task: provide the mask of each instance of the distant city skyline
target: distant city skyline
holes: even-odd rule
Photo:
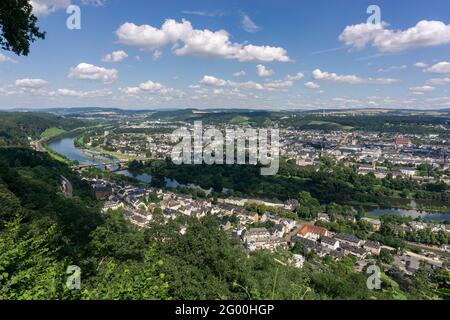
[[[28,57],[20,57],[0,49],[0,108],[109,107],[126,109],[191,108],[240,108],[277,110],[300,109],[378,108],[431,109],[450,108],[450,3],[444,0],[422,1],[370,1],[360,0],[338,1],[268,1],[198,1],[192,2],[169,0],[165,2],[133,0],[33,0],[34,13],[38,16],[40,28],[47,33],[46,39],[35,42]],[[66,27],[67,7],[73,4],[81,7],[81,30],[70,30]],[[381,23],[368,23],[367,7],[377,5],[381,11]]]

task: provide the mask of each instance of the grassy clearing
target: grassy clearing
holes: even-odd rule
[[[313,120],[308,123],[308,125],[313,126],[323,126],[331,128],[334,128],[342,130],[350,130],[354,128],[350,126],[345,126],[338,123],[327,121],[321,121]]]
[[[59,128],[54,127],[46,129],[44,132],[41,133],[41,139],[47,139],[58,136],[59,135],[63,133],[67,133],[65,132],[67,131]]]

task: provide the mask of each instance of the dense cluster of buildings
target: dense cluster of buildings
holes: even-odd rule
[[[380,243],[368,240],[362,240],[353,235],[340,233],[336,234],[329,231],[325,228],[310,224],[306,224],[299,228],[297,234],[292,237],[291,243],[300,242],[308,252],[312,251],[320,256],[330,255],[336,258],[340,258],[347,255],[352,255],[363,260],[368,255],[380,255],[381,245]]]
[[[268,212],[261,214],[245,209],[249,205],[263,205],[280,213],[293,213],[298,204],[296,200],[290,200],[283,203],[274,203],[260,200],[232,197],[219,198],[213,203],[211,199],[193,199],[191,196],[154,188],[130,185],[102,179],[85,179],[90,183],[93,195],[98,199],[104,201],[103,213],[107,213],[111,210],[121,209],[125,218],[138,227],[145,227],[154,220],[158,212],[165,223],[180,218],[181,224],[179,233],[183,234],[186,230],[186,219],[201,218],[207,215],[214,215],[219,219],[221,228],[232,238],[239,240],[248,253],[260,250],[276,251],[280,248],[288,249],[300,244],[304,249],[304,254],[312,252],[320,257],[330,256],[335,259],[340,259],[346,256],[355,256],[362,265],[370,259],[379,256],[383,246],[375,241],[360,239],[354,235],[342,233],[334,233],[323,227],[310,223],[301,223],[297,220],[279,216]],[[409,253],[396,257],[395,263],[410,273],[420,267],[420,262],[429,259],[426,257]],[[443,224],[432,224],[421,222],[413,221],[407,225],[399,226],[403,227],[402,231],[429,229],[433,232],[450,231],[449,225]],[[378,219],[368,218],[362,218],[362,220],[372,225],[374,232],[380,232],[382,222]],[[291,257],[291,264],[301,269],[305,261],[305,256],[296,254]],[[324,213],[319,213],[316,222],[330,222],[330,216]],[[437,266],[442,265],[442,261],[429,260]],[[385,247],[390,251],[394,248]]]
[[[363,174],[373,173],[378,178],[385,178],[389,172],[394,176],[411,177],[417,177],[417,167],[422,164],[428,164],[435,168],[447,170],[450,168],[450,163],[447,158],[448,150],[438,143],[439,136],[433,135],[411,135],[397,136],[389,134],[384,134],[365,132],[354,132],[338,131],[326,132],[315,130],[297,130],[287,129],[282,131],[281,136],[282,153],[290,159],[294,159],[299,166],[313,166],[319,164],[318,160],[320,156],[327,155],[337,160],[341,160],[350,165],[359,165],[358,173]],[[395,168],[391,170],[384,166],[375,165],[376,163],[383,164],[387,162]],[[421,144],[414,144],[413,139],[420,139]]]

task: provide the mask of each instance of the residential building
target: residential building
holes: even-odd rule
[[[328,236],[328,230],[322,227],[317,226],[309,224],[306,224],[299,228],[297,232],[298,236],[302,237],[303,238],[310,239],[316,241],[321,237],[326,236]]]
[[[349,234],[339,233],[340,234],[336,234],[334,238],[337,240],[341,243],[341,248],[344,243],[348,244],[352,246],[360,247],[362,245],[363,241],[360,239],[354,236]]]
[[[363,247],[364,247],[365,250],[374,255],[379,255],[381,251],[381,244],[378,242],[369,240],[365,242]]]
[[[360,220],[365,221],[371,224],[372,225],[375,232],[379,232],[381,228],[381,221],[377,219],[367,218],[365,217]]]

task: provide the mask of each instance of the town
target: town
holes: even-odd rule
[[[375,241],[361,239],[351,234],[332,232],[319,224],[330,222],[330,216],[325,213],[318,213],[317,218],[307,221],[294,218],[297,201],[291,200],[284,203],[273,203],[261,200],[230,197],[215,199],[194,199],[189,195],[185,195],[170,191],[109,180],[92,178],[83,178],[91,185],[93,194],[97,199],[104,201],[102,213],[106,214],[119,209],[127,219],[138,228],[144,228],[156,220],[165,223],[176,219],[181,222],[179,231],[182,235],[186,230],[184,225],[188,219],[201,218],[207,216],[214,216],[221,221],[220,227],[231,238],[239,240],[247,253],[262,250],[275,251],[281,249],[293,252],[290,262],[296,267],[302,268],[307,256],[313,255],[320,258],[329,257],[337,260],[349,255],[356,258],[355,270],[361,271],[379,257],[382,252],[387,255],[392,255],[393,259],[387,264],[391,267],[399,269],[410,275],[419,269],[427,266],[431,268],[442,268],[447,266],[450,247],[446,243],[441,246],[422,246],[420,254],[406,249],[400,250]],[[412,221],[401,225],[402,232],[423,230],[427,229],[436,234],[440,232],[450,233],[450,225]],[[363,217],[357,222],[355,218],[345,221],[350,224],[365,224],[370,230],[368,234],[379,233],[382,227],[382,220]],[[269,209],[261,214],[249,209],[260,206]],[[281,212],[280,216],[271,212]]]
[[[291,128],[280,128],[280,155],[295,162],[299,167],[305,167],[317,165],[320,157],[326,155],[349,166],[358,165],[358,173],[362,175],[373,173],[376,178],[384,178],[388,175],[409,178],[420,183],[440,181],[450,184],[450,179],[447,173],[450,168],[447,138],[438,134],[410,134],[384,133],[361,131],[335,131],[325,132],[321,130],[298,130]],[[172,150],[177,141],[171,133],[180,128],[195,129],[191,123],[183,122],[175,122],[147,121],[139,124],[135,124],[128,119],[125,124],[121,124],[116,128],[98,129],[87,132],[80,140],[85,142],[80,145],[101,152],[107,155],[114,156],[120,159],[136,159],[141,160],[171,157]],[[220,131],[233,130],[254,130],[256,127],[248,126],[242,129],[239,125],[218,125]],[[216,128],[211,125],[204,125],[205,130]]]

